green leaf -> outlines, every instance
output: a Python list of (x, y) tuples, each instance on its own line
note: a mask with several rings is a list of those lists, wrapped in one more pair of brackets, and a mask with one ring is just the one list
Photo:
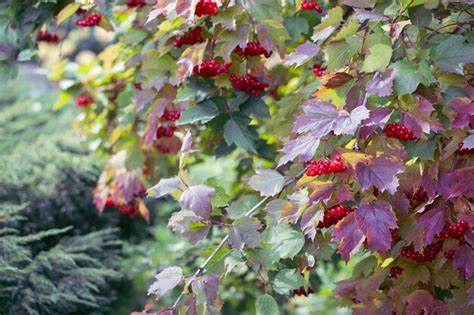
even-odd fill
[(279, 308), (277, 303), (273, 297), (267, 294), (264, 295), (259, 297), (256, 302), (256, 315), (275, 315), (280, 314)]
[(405, 143), (405, 147), (411, 159), (416, 158), (420, 158), (421, 160), (425, 160), (434, 161), (434, 153), (436, 149), (437, 145), (437, 138), (433, 138), (426, 141), (409, 141)]
[(424, 80), (423, 76), (418, 72), (416, 67), (407, 61), (405, 60), (400, 60), (395, 63), (390, 67), (397, 70), (397, 76), (394, 80), (394, 86), (396, 91), (399, 95), (403, 95), (411, 93), (415, 91), (420, 83)]
[(282, 269), (276, 276), (274, 280), (273, 287), (276, 292), (280, 294), (289, 294), (291, 290), (299, 288), (304, 285), (304, 279), (301, 274), (297, 273), (295, 269)]
[(240, 105), (240, 112), (246, 115), (254, 114), (256, 117), (261, 118), (269, 118), (270, 114), (268, 108), (266, 104), (261, 98), (256, 96), (250, 95), (247, 100)]
[(358, 278), (365, 277), (369, 276), (377, 265), (377, 259), (373, 256), (369, 256), (359, 262), (354, 266), (353, 273), (353, 278)]
[(346, 25), (340, 30), (336, 36), (335, 35), (334, 41), (342, 40), (348, 37), (353, 35), (357, 32), (359, 25), (359, 21), (351, 19), (350, 19)]
[(302, 34), (307, 34), (309, 31), (309, 25), (307, 20), (303, 18), (299, 17), (287, 17), (283, 22), (284, 25), (287, 30), (292, 41), (296, 41)]
[(329, 43), (326, 47), (325, 51), (328, 60), (327, 65), (328, 71), (332, 72), (339, 69), (350, 62), (351, 59), (360, 51), (362, 44), (362, 39), (357, 36), (352, 36), (344, 40)]
[(437, 66), (443, 71), (453, 73), (463, 74), (463, 65), (467, 63), (474, 63), (474, 45), (470, 44), (465, 44), (465, 38), (460, 35), (453, 35), (448, 37), (445, 41), (441, 42), (435, 50), (433, 58)]
[(177, 125), (181, 125), (191, 123), (200, 122), (205, 124), (213, 118), (218, 115), (219, 112), (217, 106), (213, 101), (209, 99), (190, 107), (184, 111), (181, 115), (179, 120), (177, 121)]
[(384, 72), (390, 61), (392, 54), (392, 47), (387, 45), (377, 44), (369, 48), (369, 54), (365, 59), (363, 63), (362, 71), (368, 73), (377, 71)]
[(408, 12), (410, 19), (413, 25), (415, 25), (420, 28), (424, 27), (429, 26), (432, 20), (432, 15), (431, 11), (430, 11), (423, 6), (416, 6), (418, 7), (408, 9)]
[(210, 96), (214, 91), (214, 86), (212, 81), (194, 77), (192, 77), (186, 81), (187, 83), (179, 90), (177, 94), (176, 101), (187, 101), (193, 99), (197, 102), (201, 102)]
[(31, 60), (37, 53), (35, 49), (25, 49), (20, 52), (17, 58), (18, 61), (21, 62)]
[(244, 216), (247, 211), (259, 202), (259, 199), (254, 195), (247, 195), (241, 197), (236, 201), (231, 203), (227, 209), (226, 209), (228, 213), (230, 218), (234, 220)]
[(424, 4), (428, 2), (428, 0), (401, 0), (402, 6), (404, 8), (409, 8), (418, 6)]
[(229, 199), (230, 199), (226, 193), (225, 189), (219, 184), (219, 180), (217, 177), (213, 176), (213, 177), (208, 178), (205, 183), (206, 184), (214, 188), (216, 192), (212, 195), (211, 199), (211, 203), (213, 207), (214, 208), (218, 208), (223, 207), (228, 205)]
[(130, 28), (123, 36), (123, 37), (125, 44), (130, 45), (134, 45), (138, 44), (148, 37), (148, 32), (143, 29), (137, 28)]
[(318, 32), (330, 26), (335, 25), (339, 23), (343, 20), (343, 11), (342, 7), (338, 6), (336, 6), (327, 12), (326, 16), (324, 18), (315, 28), (315, 32)]
[(60, 25), (62, 23), (67, 19), (73, 15), (80, 7), (80, 4), (78, 3), (71, 3), (62, 9), (57, 16), (57, 18), (56, 25)]
[(402, 280), (404, 285), (409, 286), (417, 284), (419, 282), (424, 283), (428, 283), (430, 279), (430, 273), (428, 267), (412, 263), (404, 263), (400, 265), (404, 269), (400, 279)]
[(289, 258), (291, 259), (298, 254), (304, 245), (304, 237), (301, 232), (294, 229), (287, 223), (281, 223), (271, 230), (269, 242), (272, 246), (274, 252), (275, 252), (282, 258)]
[(229, 146), (233, 144), (237, 145), (239, 147), (252, 152), (256, 153), (256, 149), (253, 137), (247, 126), (246, 120), (236, 117), (238, 118), (232, 118), (227, 121), (224, 126), (224, 138), (226, 142)]

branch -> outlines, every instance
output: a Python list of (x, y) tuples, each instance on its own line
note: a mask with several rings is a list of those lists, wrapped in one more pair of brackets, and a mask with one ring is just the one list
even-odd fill
[[(227, 234), (220, 242), (212, 252), (200, 266), (193, 275), (187, 282), (185, 286), (180, 294), (175, 301), (171, 309), (175, 311), (179, 304), (187, 292), (189, 292), (189, 289), (192, 284), (200, 275), (204, 273), (206, 267), (219, 251), (227, 242), (229, 238), (229, 234)], [(264, 204), (274, 197), (267, 196), (261, 200), (257, 204), (247, 211), (244, 217), (250, 217)], [(303, 176), (304, 170), (298, 173), (298, 174), (287, 181), (283, 187), (282, 190), (289, 186)]]

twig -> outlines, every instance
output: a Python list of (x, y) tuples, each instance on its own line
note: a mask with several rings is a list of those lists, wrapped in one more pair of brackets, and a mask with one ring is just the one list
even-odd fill
[[(229, 234), (227, 234), (220, 242), (212, 252), (207, 258), (200, 266), (187, 282), (184, 288), (180, 294), (175, 301), (171, 309), (176, 310), (176, 309), (188, 290), (192, 284), (200, 275), (204, 273), (205, 269), (210, 262), (219, 251), (227, 242), (229, 238)], [(250, 217), (265, 203), (273, 197), (268, 196), (264, 198), (245, 213), (244, 217)], [(283, 187), (282, 190), (290, 185), (300, 178), (304, 174), (304, 170), (288, 180)]]

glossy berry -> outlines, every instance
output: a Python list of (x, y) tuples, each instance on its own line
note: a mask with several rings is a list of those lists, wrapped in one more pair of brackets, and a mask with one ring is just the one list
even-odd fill
[(396, 279), (398, 276), (402, 274), (403, 270), (404, 269), (399, 266), (395, 266), (390, 268), (390, 278)]
[(306, 175), (311, 177), (318, 176), (324, 174), (339, 173), (343, 172), (347, 170), (347, 168), (340, 156), (338, 156), (332, 161), (328, 159), (322, 160), (312, 160), (309, 165), (306, 169)]
[(400, 140), (408, 141), (409, 140), (415, 140), (416, 138), (411, 130), (404, 126), (399, 124), (395, 122), (390, 124), (386, 125), (383, 131), (387, 137), (396, 138)]
[(314, 293), (314, 289), (312, 287), (308, 287), (307, 292), (304, 287), (299, 287), (301, 288), (295, 289), (293, 291), (293, 295), (298, 296), (303, 296), (307, 297), (309, 294), (313, 294)]
[(401, 255), (407, 258), (415, 261), (419, 263), (425, 262), (429, 262), (433, 261), (438, 253), (440, 252), (443, 245), (443, 241), (439, 241), (437, 242), (429, 245), (424, 248), (422, 253), (418, 252), (414, 250), (413, 246), (407, 246), (403, 248), (402, 247)]
[(218, 14), (218, 10), (217, 3), (216, 3), (212, 0), (200, 0), (197, 4), (195, 10), (195, 15), (199, 17), (203, 16), (212, 15), (217, 16)]
[(102, 16), (98, 13), (93, 13), (81, 19), (76, 20), (75, 24), (80, 27), (91, 27), (99, 25)]
[(119, 213), (124, 214), (122, 215), (127, 215), (131, 218), (135, 218), (138, 213), (138, 209), (136, 205), (128, 204), (126, 205), (120, 205), (118, 208)]
[(93, 103), (94, 101), (94, 100), (90, 95), (86, 94), (82, 94), (82, 95), (77, 96), (75, 100), (75, 103), (77, 107), (87, 107)]
[(113, 199), (114, 198), (108, 197), (105, 202), (105, 207), (106, 207), (110, 208), (115, 206), (115, 203)]
[(233, 87), (237, 90), (243, 91), (253, 95), (258, 96), (263, 93), (264, 89), (270, 85), (259, 81), (253, 76), (248, 74), (244, 76), (238, 76), (232, 73), (229, 78), (229, 79)]
[(127, 0), (126, 2), (127, 6), (132, 8), (135, 7), (143, 7), (147, 4), (145, 0)]
[(459, 143), (457, 151), (456, 151), (459, 155), (472, 154), (474, 153), (474, 148), (464, 148), (464, 143), (462, 142), (460, 143)]
[(417, 190), (413, 195), (412, 199), (419, 202), (424, 202), (428, 198), (427, 193), (423, 187), (424, 186), (420, 186)]
[(307, 0), (303, 0), (301, 4), (301, 9), (304, 10), (313, 10), (313, 9), (319, 13), (322, 13), (322, 8), (317, 4), (313, 2), (308, 2)]
[(59, 36), (55, 33), (50, 33), (46, 30), (42, 31), (39, 32), (39, 33), (36, 40), (38, 42), (55, 43), (59, 42)]
[(318, 77), (322, 77), (325, 73), (325, 69), (317, 65), (314, 65), (313, 67), (313, 71), (314, 75), (316, 75)]
[(467, 222), (463, 220), (458, 221), (460, 222), (454, 224), (448, 223), (445, 224), (442, 230), (439, 235), (439, 237), (443, 239), (454, 238), (463, 241), (464, 239), (464, 235), (469, 228), (469, 226)]
[(455, 256), (455, 250), (451, 249), (453, 250), (449, 250), (444, 253), (444, 257), (449, 260), (453, 260)]
[(163, 121), (176, 121), (180, 118), (181, 112), (178, 110), (168, 110), (166, 109), (162, 115), (161, 118)]
[(156, 133), (157, 138), (165, 137), (169, 137), (173, 136), (174, 132), (175, 132), (176, 128), (175, 126), (160, 126), (157, 130), (157, 135)]
[(133, 83), (133, 84), (135, 88), (135, 89), (140, 91), (142, 90), (142, 86), (141, 82), (137, 82)]
[(346, 205), (338, 205), (329, 209), (324, 212), (323, 220), (318, 223), (317, 227), (320, 228), (326, 228), (336, 224), (339, 220), (343, 219), (348, 214), (354, 210), (353, 208), (345, 206)]
[(202, 28), (198, 25), (197, 27), (189, 31), (183, 35), (181, 36), (176, 37), (174, 41), (173, 42), (173, 46), (177, 48), (179, 48), (183, 46), (184, 45), (193, 45), (197, 43), (200, 43), (204, 41), (201, 35)]
[(321, 7), (322, 6), (320, 6), (316, 4), (315, 7), (315, 11), (319, 13), (322, 13), (323, 11)]
[(398, 229), (390, 229), (390, 231), (392, 239), (396, 240), (397, 239), (399, 238), (398, 231)]
[(241, 56), (258, 56), (262, 55), (268, 58), (272, 55), (272, 51), (270, 51), (266, 50), (263, 46), (262, 47), (259, 41), (252, 41), (247, 43), (245, 48), (243, 48), (239, 46), (236, 47), (234, 51), (235, 53)]
[(193, 74), (197, 76), (209, 77), (213, 77), (223, 73), (227, 73), (229, 70), (232, 64), (231, 63), (227, 63), (219, 64), (215, 59), (211, 59), (209, 60), (204, 61), (199, 65), (195, 65), (193, 69)]

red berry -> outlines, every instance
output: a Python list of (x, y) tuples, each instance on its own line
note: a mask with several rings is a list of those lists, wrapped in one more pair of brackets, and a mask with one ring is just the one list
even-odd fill
[(174, 126), (160, 126), (157, 130), (157, 135), (156, 133), (157, 138), (166, 137), (172, 137), (176, 129), (176, 127)]
[(460, 155), (473, 154), (474, 152), (474, 148), (463, 148), (464, 144), (462, 141), (460, 144), (459, 142), (458, 148), (456, 152)]
[(427, 193), (424, 189), (421, 185), (413, 195), (412, 199), (417, 200), (415, 201), (423, 202), (428, 198)]
[(78, 96), (77, 96), (75, 100), (75, 103), (77, 107), (87, 107), (93, 103), (94, 103), (94, 99), (89, 95), (87, 94), (83, 94)]
[(219, 64), (215, 59), (211, 59), (209, 60), (204, 61), (199, 65), (195, 65), (193, 69), (193, 74), (197, 76), (209, 77), (213, 77), (223, 73), (227, 73), (229, 70), (232, 64), (231, 63), (227, 63)]
[(181, 36), (176, 37), (173, 43), (173, 47), (179, 48), (183, 46), (184, 45), (194, 45), (194, 44), (203, 42), (204, 40), (201, 35), (202, 28), (198, 25), (197, 27), (189, 31), (183, 35)]
[(99, 24), (101, 20), (101, 14), (97, 13), (93, 13), (81, 19), (76, 20), (75, 24), (80, 27), (91, 27), (99, 25)]
[(128, 204), (126, 205), (120, 205), (118, 208), (119, 213), (124, 214), (122, 215), (127, 215), (131, 218), (134, 218), (138, 213), (138, 208), (136, 205)]
[(322, 7), (316, 4), (315, 7), (316, 12), (321, 13), (323, 12), (322, 8), (320, 8)]
[(147, 4), (145, 0), (127, 0), (126, 3), (128, 7), (142, 7), (146, 5)]
[(343, 172), (347, 170), (347, 168), (340, 156), (338, 156), (333, 161), (325, 159), (325, 160), (316, 160), (311, 161), (309, 166), (307, 166), (306, 171), (306, 175), (311, 177), (318, 176), (324, 174), (339, 173)]
[(444, 257), (449, 260), (453, 260), (455, 256), (455, 250), (449, 250), (444, 253)]
[(180, 118), (181, 112), (178, 110), (165, 110), (161, 117), (162, 120), (165, 121), (176, 121)]
[(318, 223), (317, 227), (320, 228), (326, 228), (336, 224), (339, 221), (349, 214), (350, 212), (354, 211), (354, 209), (350, 207), (348, 207), (344, 205), (338, 205), (329, 209), (324, 212), (323, 220)]
[(263, 93), (264, 89), (269, 86), (267, 83), (263, 83), (259, 81), (253, 76), (248, 74), (244, 76), (238, 76), (232, 73), (229, 78), (229, 79), (235, 89), (246, 92), (253, 95), (258, 96)]
[(428, 245), (424, 248), (422, 253), (418, 252), (414, 250), (413, 246), (407, 246), (403, 248), (402, 247), (401, 256), (402, 256), (406, 257), (419, 263), (426, 262), (430, 262), (434, 260), (436, 256), (440, 251), (443, 245), (443, 241), (438, 241), (438, 242)]
[(396, 279), (398, 276), (399, 274), (400, 276), (403, 271), (403, 267), (402, 269), (400, 266), (393, 266), (395, 267), (391, 267), (390, 272), (390, 278)]
[(50, 33), (46, 30), (45, 30), (40, 31), (37, 37), (36, 41), (39, 42), (55, 43), (59, 42), (59, 36), (55, 33)]
[(387, 137), (397, 138), (397, 139), (406, 141), (411, 140), (415, 140), (416, 138), (411, 130), (404, 126), (399, 124), (395, 122), (390, 124), (386, 125), (383, 131)]
[(137, 82), (133, 83), (133, 84), (135, 88), (136, 89), (140, 91), (142, 90), (142, 86), (141, 82)]
[(301, 4), (301, 9), (304, 10), (310, 10), (315, 9), (316, 4), (311, 2), (306, 1), (308, 0), (303, 0)]
[(317, 65), (314, 65), (313, 68), (313, 73), (318, 77), (322, 77), (325, 73), (325, 72), (324, 68), (321, 67)]
[(195, 15), (199, 17), (208, 15), (212, 15), (217, 16), (218, 14), (218, 10), (217, 3), (211, 0), (200, 0), (197, 4), (195, 10)]
[(241, 56), (258, 56), (262, 55), (268, 58), (272, 55), (272, 51), (270, 51), (266, 50), (263, 46), (262, 47), (259, 41), (252, 41), (247, 43), (245, 48), (243, 48), (239, 46), (237, 46), (234, 50), (235, 53)]
[(305, 287), (301, 287), (297, 289), (293, 289), (293, 295), (298, 296), (303, 296), (303, 295), (307, 297), (308, 295), (313, 293), (315, 292), (313, 288), (311, 287), (309, 287), (307, 291), (303, 288)]
[(107, 208), (114, 207), (115, 205), (115, 203), (113, 199), (114, 198), (108, 197), (105, 202), (105, 207), (109, 207)]
[(442, 230), (439, 235), (439, 237), (443, 239), (447, 239), (451, 237), (457, 239), (461, 241), (464, 241), (464, 235), (469, 228), (469, 226), (467, 222), (463, 220), (458, 221), (460, 222), (454, 224), (448, 223), (445, 224)]

